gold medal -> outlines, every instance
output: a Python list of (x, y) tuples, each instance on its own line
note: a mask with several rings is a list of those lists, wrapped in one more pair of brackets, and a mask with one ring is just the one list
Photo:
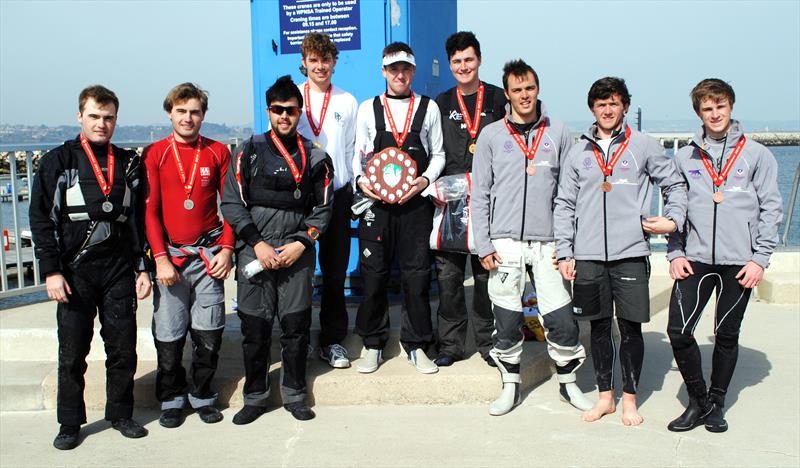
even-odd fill
[(535, 175), (536, 171), (536, 166), (532, 165), (528, 165), (526, 169), (526, 173), (530, 176), (531, 176)]
[(612, 185), (610, 182), (606, 181), (604, 181), (601, 185), (601, 187), (602, 191), (607, 193), (611, 191), (612, 189)]
[(724, 194), (721, 192), (715, 192), (712, 196), (714, 203), (719, 204), (723, 202), (724, 200)]
[(471, 143), (468, 148), (470, 154), (474, 154), (476, 149), (476, 145), (475, 143)]

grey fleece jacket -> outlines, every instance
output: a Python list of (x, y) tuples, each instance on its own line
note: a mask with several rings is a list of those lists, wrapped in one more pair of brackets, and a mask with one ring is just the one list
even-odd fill
[(540, 117), (528, 133), (526, 143), (530, 147), (539, 128), (546, 125), (534, 162), (537, 170), (533, 177), (526, 174), (527, 159), (502, 120), (494, 122), (484, 128), (479, 136), (472, 168), (471, 212), (477, 252), (480, 258), (495, 252), (491, 239), (508, 238), (519, 240), (554, 241), (553, 222), (553, 201), (556, 195), (561, 164), (572, 143), (569, 129), (561, 122), (549, 118), (544, 105), (539, 103)]
[[(704, 131), (702, 127), (695, 135), (690, 144), (679, 150), (676, 159), (677, 166), (688, 187), (688, 210), (685, 228), (682, 235), (672, 235), (668, 237), (668, 260), (683, 256), (689, 260), (707, 264), (740, 265), (753, 261), (764, 268), (768, 267), (770, 257), (778, 242), (778, 226), (782, 218), (782, 202), (777, 183), (778, 164), (768, 148), (748, 138), (726, 180), (720, 187), (724, 195), (724, 201), (718, 205), (712, 201), (713, 184), (699, 154), (699, 148), (709, 149), (704, 142)], [(728, 160), (743, 132), (740, 123), (732, 120), (721, 166)], [(713, 163), (715, 171), (719, 171), (719, 167)]]
[(591, 147), (596, 147), (607, 162), (625, 139), (627, 124), (623, 124), (623, 131), (614, 138), (606, 155), (597, 143), (595, 125), (591, 127), (572, 148), (563, 163), (558, 192), (555, 202), (554, 224), (558, 257), (585, 260), (611, 261), (650, 255), (649, 238), (642, 229), (641, 218), (651, 216), (650, 212), (653, 182), (658, 184), (665, 199), (664, 216), (673, 220), (679, 229), (684, 225), (686, 208), (686, 192), (685, 183), (678, 173), (673, 159), (666, 156), (663, 147), (653, 138), (631, 129), (631, 140), (627, 149), (620, 158), (607, 180), (612, 184), (612, 190), (607, 193), (600, 190), (604, 177)]

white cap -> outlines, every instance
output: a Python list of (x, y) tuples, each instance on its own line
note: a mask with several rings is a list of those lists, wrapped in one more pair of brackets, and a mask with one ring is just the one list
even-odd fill
[(415, 59), (413, 55), (404, 51), (400, 51), (383, 57), (382, 64), (383, 67), (399, 62), (406, 62), (416, 67)]

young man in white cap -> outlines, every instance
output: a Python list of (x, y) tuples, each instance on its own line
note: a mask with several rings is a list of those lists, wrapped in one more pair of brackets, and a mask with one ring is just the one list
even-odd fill
[[(403, 291), (404, 313), (400, 340), (410, 362), (422, 373), (436, 373), (439, 369), (425, 354), (434, 342), (429, 299), (429, 289), (431, 279), (429, 237), (432, 226), (433, 204), (420, 194), (441, 172), (445, 163), (439, 109), (435, 102), (426, 96), (416, 95), (410, 88), (416, 68), (412, 49), (406, 44), (396, 41), (383, 49), (382, 72), (387, 82), (387, 92), (363, 102), (358, 111), (355, 150), (353, 168), (357, 188), (375, 201), (361, 216), (359, 227), (360, 268), (364, 298), (358, 310), (356, 330), (363, 339), (366, 352), (358, 366), (358, 372), (369, 373), (378, 369), (389, 334), (387, 285), (393, 260), (398, 260)], [(406, 152), (416, 163), (417, 167), (405, 193), (391, 203), (382, 202), (369, 177), (364, 176), (363, 164), (384, 149), (394, 147)]]

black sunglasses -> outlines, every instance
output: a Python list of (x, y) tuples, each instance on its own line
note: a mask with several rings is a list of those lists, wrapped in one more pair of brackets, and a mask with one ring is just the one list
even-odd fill
[(268, 107), (269, 111), (277, 115), (281, 115), (285, 112), (290, 116), (294, 117), (300, 114), (300, 108), (297, 106), (288, 106), (272, 105)]

